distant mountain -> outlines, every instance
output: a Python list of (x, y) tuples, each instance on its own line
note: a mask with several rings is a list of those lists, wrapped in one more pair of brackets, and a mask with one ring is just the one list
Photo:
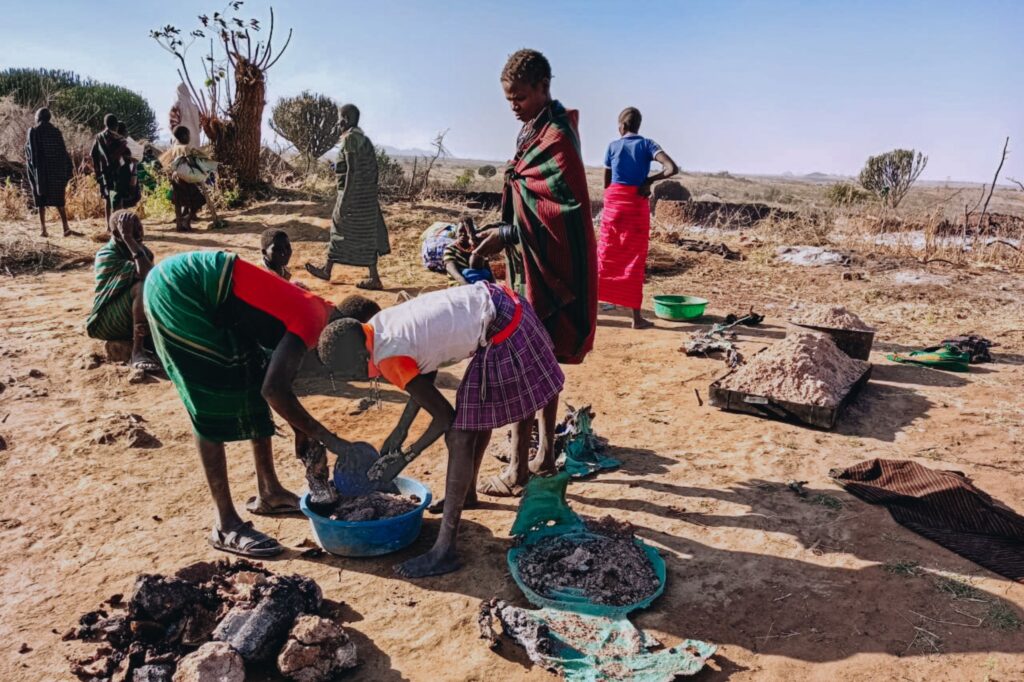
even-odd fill
[(801, 176), (801, 179), (812, 182), (834, 182), (848, 179), (846, 176), (830, 174), (818, 172), (814, 172)]
[(382, 145), (383, 149), (389, 156), (398, 157), (406, 157), (433, 156), (433, 150), (427, 150), (416, 148), (403, 149), (394, 147), (387, 145)]

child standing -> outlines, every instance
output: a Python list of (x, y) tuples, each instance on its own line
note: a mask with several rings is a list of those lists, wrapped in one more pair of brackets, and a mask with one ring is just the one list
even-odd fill
[[(644, 280), (650, 233), (650, 212), (648, 198), (652, 183), (676, 174), (679, 168), (655, 141), (639, 136), (641, 113), (631, 106), (620, 113), (618, 121), (620, 137), (609, 145), (605, 158), (604, 184), (605, 188), (600, 241), (598, 246), (599, 300), (632, 309), (632, 325), (635, 330), (651, 327), (652, 323), (643, 317), (641, 310)], [(657, 160), (662, 166), (661, 172), (649, 176), (651, 162)]]
[[(449, 453), (441, 532), (432, 550), (395, 568), (404, 577), (421, 577), (457, 571), (456, 534), (464, 505), (476, 503), (475, 482), (493, 428), (515, 423), (520, 446), (526, 450), (536, 413), (556, 404), (564, 382), (549, 336), (530, 304), (506, 288), (483, 282), (430, 293), (380, 312), (365, 325), (349, 318), (331, 323), (318, 347), (321, 361), (339, 377), (358, 381), (381, 376), (410, 394), (410, 401), (397, 427), (385, 443), (382, 455), (370, 472), (371, 479), (386, 480), (393, 476), (444, 434)], [(471, 361), (458, 388), (454, 409), (434, 385), (436, 370), (443, 364), (471, 357)], [(404, 443), (410, 424), (421, 407), (433, 417), (426, 431), (406, 449)], [(518, 457), (525, 470), (529, 452), (520, 452)], [(494, 475), (491, 485), (509, 487)]]

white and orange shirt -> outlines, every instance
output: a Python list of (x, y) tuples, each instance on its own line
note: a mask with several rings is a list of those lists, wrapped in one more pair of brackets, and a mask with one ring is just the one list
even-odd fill
[(424, 294), (405, 303), (383, 310), (364, 325), (367, 347), (370, 352), (370, 377), (382, 376), (395, 386), (403, 389), (415, 376), (432, 372), (442, 366), (466, 359), (487, 344), (487, 329), (496, 313), (490, 290), (484, 282)]

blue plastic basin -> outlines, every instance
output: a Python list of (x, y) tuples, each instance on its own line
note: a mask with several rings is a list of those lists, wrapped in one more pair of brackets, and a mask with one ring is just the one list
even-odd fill
[(422, 501), (415, 509), (395, 517), (370, 521), (356, 522), (333, 520), (318, 514), (308, 507), (308, 492), (300, 500), (301, 511), (310, 519), (313, 535), (320, 546), (329, 553), (341, 556), (352, 557), (377, 556), (394, 552), (404, 548), (416, 540), (421, 530), (423, 515), (432, 498), (429, 488), (415, 479), (398, 476), (394, 482), (402, 495), (415, 495)]

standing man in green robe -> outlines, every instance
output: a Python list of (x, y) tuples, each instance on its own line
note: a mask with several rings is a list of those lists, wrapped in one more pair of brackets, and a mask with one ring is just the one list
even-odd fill
[(356, 285), (360, 289), (381, 290), (382, 285), (377, 268), (378, 256), (390, 253), (389, 239), (378, 199), (378, 170), (375, 147), (358, 126), (360, 113), (356, 105), (346, 104), (341, 107), (342, 138), (336, 167), (338, 192), (332, 219), (331, 237), (326, 262), (322, 268), (307, 262), (305, 266), (309, 274), (329, 282), (334, 264), (368, 267), (368, 277)]

